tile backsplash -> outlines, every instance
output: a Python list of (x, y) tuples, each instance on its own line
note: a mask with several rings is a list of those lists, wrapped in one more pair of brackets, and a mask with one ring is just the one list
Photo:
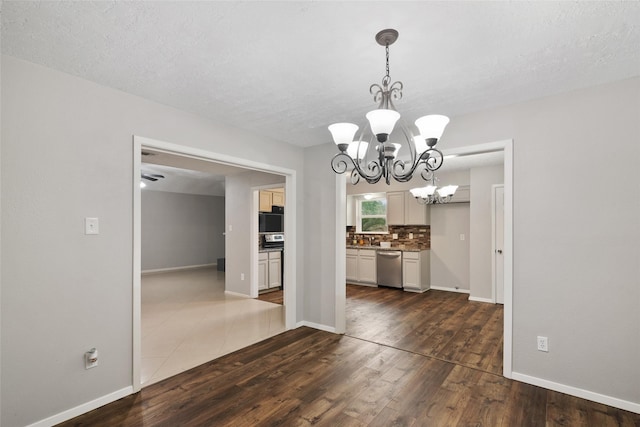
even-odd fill
[[(369, 245), (370, 239), (372, 244), (377, 245), (381, 242), (391, 242), (392, 248), (403, 244), (406, 248), (417, 249), (430, 249), (430, 225), (421, 225), (417, 226), (388, 226), (389, 234), (364, 234), (356, 233), (356, 226), (347, 226), (346, 229), (347, 234), (346, 245), (353, 245), (354, 239), (359, 242), (361, 238), (365, 245)], [(393, 233), (398, 235), (398, 239), (393, 239)], [(413, 239), (408, 238), (411, 232), (413, 235)]]

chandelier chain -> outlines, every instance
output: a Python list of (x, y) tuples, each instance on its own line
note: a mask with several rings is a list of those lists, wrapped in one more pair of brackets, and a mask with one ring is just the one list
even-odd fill
[(383, 84), (387, 85), (391, 82), (390, 75), (389, 56), (389, 45), (387, 42), (385, 46), (386, 58), (386, 74), (383, 80)]

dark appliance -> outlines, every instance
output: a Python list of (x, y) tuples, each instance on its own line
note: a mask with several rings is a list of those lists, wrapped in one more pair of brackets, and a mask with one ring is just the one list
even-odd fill
[(272, 213), (280, 214), (284, 214), (284, 206), (278, 206), (274, 205), (273, 207), (272, 205)]
[(284, 215), (275, 213), (264, 213), (260, 212), (259, 215), (259, 232), (264, 233), (282, 233), (284, 230)]

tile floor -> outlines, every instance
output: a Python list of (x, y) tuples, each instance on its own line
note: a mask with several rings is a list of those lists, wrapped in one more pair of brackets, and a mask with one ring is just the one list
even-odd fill
[(142, 276), (142, 358), (141, 369), (142, 385), (146, 386), (280, 333), (284, 331), (284, 306), (254, 299), (224, 293), (224, 272), (219, 272), (214, 269), (198, 269), (177, 272), (157, 273)]

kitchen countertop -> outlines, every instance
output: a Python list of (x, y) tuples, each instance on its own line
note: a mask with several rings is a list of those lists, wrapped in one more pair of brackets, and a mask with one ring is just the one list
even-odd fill
[(428, 248), (423, 249), (415, 248), (404, 248), (404, 249), (399, 247), (383, 248), (377, 245), (347, 245), (346, 248), (349, 249), (370, 249), (386, 251), (395, 251), (414, 252), (418, 252), (426, 250), (431, 250)]
[(273, 252), (282, 251), (283, 251), (283, 248), (259, 248), (259, 253)]

